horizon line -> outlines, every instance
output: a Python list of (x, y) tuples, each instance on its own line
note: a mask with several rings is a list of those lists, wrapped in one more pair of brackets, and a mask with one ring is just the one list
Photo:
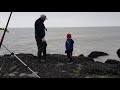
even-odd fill
[[(45, 27), (48, 28), (76, 28), (89, 27), (120, 27), (120, 26), (76, 26), (70, 27), (72, 26), (68, 27)], [(33, 27), (7, 27), (10, 28), (35, 28)], [(2, 27), (0, 27), (0, 28), (4, 28)]]

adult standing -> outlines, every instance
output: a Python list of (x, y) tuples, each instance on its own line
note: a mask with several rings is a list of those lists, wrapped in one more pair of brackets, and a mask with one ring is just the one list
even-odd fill
[[(44, 22), (47, 18), (46, 15), (41, 15), (40, 18), (38, 18), (35, 22), (35, 39), (37, 44), (38, 50), (37, 56), (40, 61), (45, 61), (46, 55), (46, 50), (47, 44), (45, 40), (45, 29), (47, 32), (46, 26), (45, 28)], [(43, 57), (42, 55), (43, 53)]]

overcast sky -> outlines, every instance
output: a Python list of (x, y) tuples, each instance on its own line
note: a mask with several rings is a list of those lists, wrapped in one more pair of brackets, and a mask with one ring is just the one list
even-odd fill
[[(9, 26), (7, 27), (34, 27), (34, 23), (36, 19), (40, 17), (41, 14), (45, 14), (46, 15), (48, 19), (45, 23), (46, 27), (81, 27), (98, 26), (120, 26), (120, 12), (13, 12), (10, 22)], [(0, 27), (4, 28), (6, 25), (10, 12), (0, 12)]]

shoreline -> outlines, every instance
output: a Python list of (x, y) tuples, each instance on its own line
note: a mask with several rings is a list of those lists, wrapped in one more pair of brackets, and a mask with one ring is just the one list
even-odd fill
[[(67, 61), (67, 57), (66, 55), (58, 54), (48, 54), (47, 57), (46, 62), (42, 63), (40, 63), (38, 59), (32, 54), (26, 54), (22, 53), (24, 54), (15, 54), (22, 60), (34, 71), (42, 78), (120, 78), (120, 65), (118, 60), (118, 63), (110, 64), (111, 63), (106, 63), (95, 61), (92, 58), (84, 56), (85, 55), (73, 56), (73, 61), (74, 63), (70, 65), (66, 63)], [(0, 56), (0, 78), (36, 78), (27, 68), (14, 57), (9, 54), (2, 56)]]

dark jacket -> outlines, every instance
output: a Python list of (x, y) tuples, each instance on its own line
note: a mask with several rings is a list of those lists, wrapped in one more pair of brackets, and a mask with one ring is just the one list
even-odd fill
[(73, 47), (74, 41), (71, 39), (67, 39), (65, 44), (66, 48), (66, 50), (70, 50), (73, 51)]
[(35, 23), (35, 38), (44, 38), (45, 36), (45, 30), (44, 21), (40, 18), (36, 20)]

